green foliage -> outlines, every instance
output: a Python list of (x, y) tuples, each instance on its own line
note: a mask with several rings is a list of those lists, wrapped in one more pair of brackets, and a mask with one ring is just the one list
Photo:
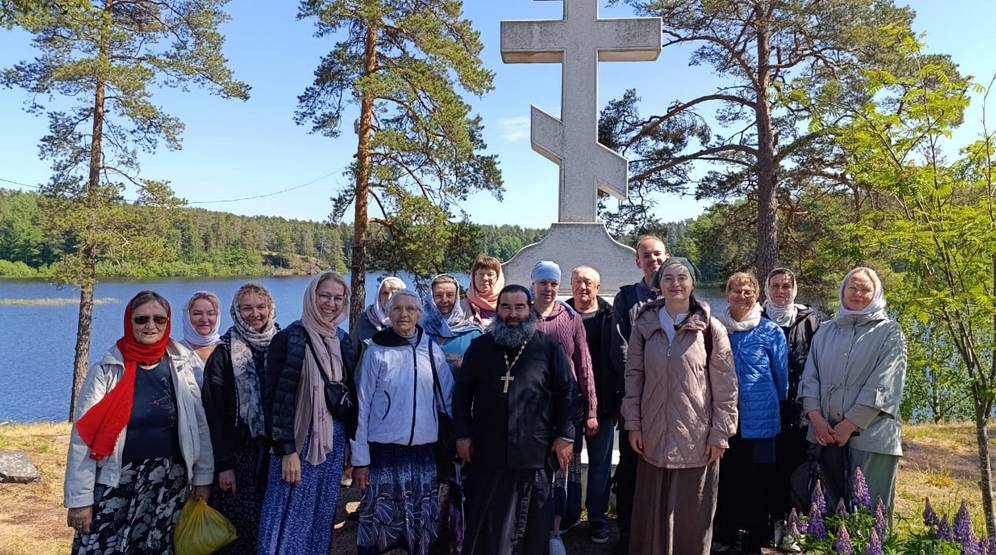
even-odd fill
[[(638, 13), (663, 18), (664, 46), (691, 46), (689, 64), (708, 66), (721, 80), (715, 90), (705, 90), (689, 99), (653, 98), (654, 114), (640, 115), (637, 94), (630, 90), (620, 99), (611, 101), (601, 115), (600, 141), (630, 157), (633, 171), (629, 202), (621, 204), (618, 213), (602, 213), (615, 232), (648, 226), (655, 219), (650, 209), (658, 192), (682, 192), (692, 184), (697, 198), (709, 198), (728, 203), (746, 199), (754, 212), (752, 229), (741, 228), (754, 237), (757, 271), (765, 272), (778, 256), (796, 248), (783, 249), (784, 217), (792, 217), (791, 200), (801, 187), (817, 183), (831, 190), (847, 180), (841, 171), (843, 159), (825, 125), (813, 125), (812, 114), (823, 112), (826, 105), (862, 103), (868, 96), (865, 67), (893, 67), (903, 60), (894, 55), (896, 45), (912, 36), (913, 11), (888, 0), (793, 0), (766, 3), (701, 0), (614, 0), (633, 6)], [(705, 175), (696, 180), (690, 177), (705, 170)]]
[[(276, 273), (306, 273), (322, 269), (346, 270), (353, 226), (261, 216), (246, 216), (189, 208), (166, 209), (123, 204), (122, 210), (130, 220), (148, 220), (163, 216), (157, 235), (168, 252), (155, 262), (134, 257), (97, 263), (95, 276), (103, 278), (260, 276)], [(50, 265), (59, 261), (58, 254), (49, 248), (50, 244), (72, 243), (73, 233), (45, 236), (42, 211), (48, 200), (39, 194), (0, 190), (0, 277), (17, 278), (52, 277)], [(467, 272), (477, 254), (486, 253), (507, 260), (525, 246), (541, 239), (546, 230), (521, 228), (517, 226), (484, 226), (467, 222), (458, 222), (447, 227), (443, 257), (422, 268), (424, 276), (439, 272)], [(402, 261), (395, 251), (377, 251), (370, 259), (371, 270), (398, 271)], [(405, 230), (417, 235), (425, 230), (416, 225), (413, 217), (414, 230)], [(441, 239), (421, 235), (419, 240), (436, 241)]]

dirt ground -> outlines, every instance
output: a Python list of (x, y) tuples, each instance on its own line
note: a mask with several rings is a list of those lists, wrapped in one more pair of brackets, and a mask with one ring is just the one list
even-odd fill
[[(0, 425), (0, 449), (25, 449), (41, 472), (42, 480), (31, 484), (0, 484), (0, 555), (43, 555), (68, 553), (73, 536), (65, 521), (65, 510), (62, 506), (62, 487), (69, 427), (65, 424), (42, 423), (23, 425)], [(976, 520), (976, 529), (982, 531), (981, 503), (978, 487), (977, 458), (973, 425), (966, 423), (904, 426), (904, 452), (897, 483), (896, 525), (900, 534), (919, 529), (924, 497), (929, 497), (938, 514), (954, 514), (962, 501), (966, 501)], [(346, 488), (342, 492), (334, 537), (333, 554), (354, 554), (356, 522), (345, 517), (358, 506), (358, 491)], [(582, 523), (565, 534), (566, 551), (573, 555), (599, 555), (611, 553), (616, 538), (614, 525), (612, 541), (605, 545), (593, 545), (588, 538), (586, 526)]]

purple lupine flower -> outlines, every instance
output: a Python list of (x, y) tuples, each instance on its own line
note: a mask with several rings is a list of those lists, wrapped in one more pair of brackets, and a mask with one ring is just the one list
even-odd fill
[(793, 522), (789, 524), (788, 532), (788, 536), (794, 540), (798, 540), (802, 537), (802, 533), (800, 532), (800, 528), (801, 522)]
[(874, 529), (877, 533), (879, 538), (884, 542), (887, 538), (888, 526), (886, 517), (885, 516), (885, 511), (884, 504), (879, 496), (875, 512)]
[(821, 515), (827, 513), (827, 507), (826, 500), (820, 480), (818, 479), (815, 484), (813, 493), (812, 500), (816, 505)]
[(954, 537), (954, 541), (962, 545), (963, 553), (968, 554), (974, 553), (977, 547), (977, 541), (975, 533), (972, 527), (971, 518), (966, 503), (963, 501), (955, 517), (953, 531)]
[(855, 471), (852, 489), (852, 506), (855, 510), (860, 506), (866, 508), (870, 513), (873, 508), (871, 499), (867, 484), (863, 473), (860, 467), (857, 467)]
[(877, 531), (873, 528), (870, 533), (869, 539), (866, 551), (866, 555), (884, 555), (881, 541)]
[(807, 525), (807, 534), (816, 540), (824, 540), (827, 536), (827, 532), (823, 518), (823, 514), (819, 509), (815, 500), (811, 505)]
[(834, 552), (839, 555), (849, 555), (853, 554), (853, 549), (849, 535), (847, 530), (845, 524), (841, 522), (834, 545)]
[[(925, 497), (925, 506), (923, 514), (923, 519), (925, 526), (929, 527), (933, 527), (939, 524), (939, 519), (932, 506), (929, 499)], [(878, 500), (881, 502), (881, 499)]]
[(794, 506), (790, 511), (787, 522), (788, 526), (790, 527), (794, 524), (797, 530), (802, 530), (803, 528), (801, 520)]
[(839, 517), (846, 518), (848, 512), (843, 498), (839, 498), (835, 511), (835, 514)]
[(939, 521), (937, 525), (935, 534), (938, 539), (946, 541), (953, 541), (953, 536), (950, 523), (947, 515), (945, 514)]

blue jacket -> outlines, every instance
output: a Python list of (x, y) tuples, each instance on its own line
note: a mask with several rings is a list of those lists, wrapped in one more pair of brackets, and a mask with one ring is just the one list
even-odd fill
[(787, 400), (788, 391), (787, 345), (785, 337), (778, 325), (767, 319), (762, 319), (759, 325), (751, 330), (732, 333), (730, 339), (739, 385), (740, 434), (744, 439), (774, 438), (780, 431), (780, 400)]

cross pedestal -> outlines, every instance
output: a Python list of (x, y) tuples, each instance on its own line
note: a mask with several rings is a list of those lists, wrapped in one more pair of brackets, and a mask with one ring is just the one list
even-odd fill
[(557, 261), (564, 273), (561, 283), (561, 294), (570, 294), (569, 273), (576, 265), (587, 264), (599, 271), (602, 277), (602, 293), (610, 294), (620, 286), (637, 280), (634, 251), (614, 241), (596, 219), (597, 200), (599, 191), (625, 200), (628, 187), (628, 165), (626, 159), (597, 142), (598, 94), (598, 61), (653, 61), (661, 51), (661, 18), (599, 19), (598, 0), (563, 0), (564, 19), (541, 21), (501, 21), (501, 50), (504, 63), (561, 63), (563, 71), (561, 117), (556, 118), (533, 106), (531, 110), (531, 143), (534, 150), (560, 166), (558, 221), (541, 242), (526, 247), (504, 265), (507, 283), (529, 284), (529, 272), (536, 261), (543, 259)]

